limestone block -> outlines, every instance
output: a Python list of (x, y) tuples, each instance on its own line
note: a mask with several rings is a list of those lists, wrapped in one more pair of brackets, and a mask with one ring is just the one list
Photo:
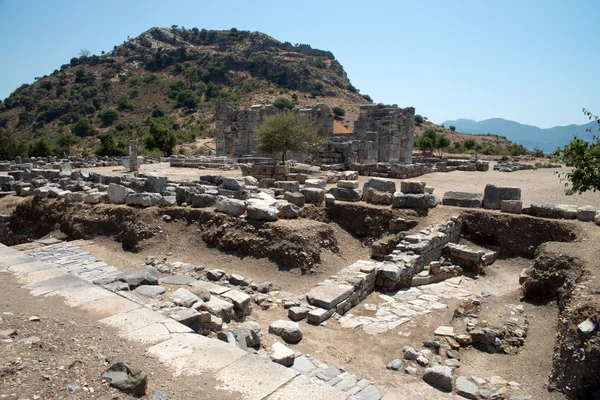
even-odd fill
[(425, 193), (425, 182), (417, 181), (401, 181), (401, 192), (407, 194), (421, 194)]
[(246, 205), (245, 201), (236, 199), (232, 199), (227, 197), (222, 196), (218, 196), (216, 200), (216, 207), (217, 211), (236, 216), (242, 215), (246, 210)]
[(522, 201), (520, 200), (503, 200), (502, 199), (500, 207), (502, 213), (503, 212), (515, 214), (521, 214), (522, 212)]
[(363, 201), (370, 202), (374, 192), (377, 191), (377, 192), (390, 193), (390, 196), (396, 192), (396, 183), (392, 180), (380, 178), (370, 178), (363, 186)]
[(221, 183), (222, 188), (227, 190), (236, 191), (245, 190), (246, 186), (243, 179), (231, 178), (225, 177), (222, 181), (222, 185)]
[(254, 220), (265, 221), (276, 221), (279, 216), (279, 212), (277, 208), (273, 206), (270, 206), (262, 204), (255, 204), (247, 207), (246, 211), (247, 217)]
[(303, 188), (301, 191), (305, 198), (305, 203), (317, 205), (321, 205), (325, 198), (325, 190), (318, 188)]
[(358, 180), (339, 180), (337, 183), (337, 187), (340, 188), (353, 189), (357, 189), (359, 188), (359, 184)]
[(429, 208), (430, 198), (434, 195), (426, 194), (405, 194), (401, 192), (395, 192), (392, 198), (392, 208)]
[(577, 206), (571, 205), (559, 205), (543, 203), (536, 203), (531, 205), (530, 210), (530, 215), (547, 218), (562, 219), (560, 218), (569, 219), (576, 219), (578, 210)]
[(342, 284), (340, 285), (319, 285), (312, 289), (307, 295), (307, 300), (309, 304), (327, 309), (331, 309), (347, 298), (353, 293), (354, 289), (351, 285)]
[(304, 183), (304, 187), (307, 188), (316, 188), (325, 189), (327, 184), (327, 182), (323, 179), (307, 179)]
[(483, 207), (487, 209), (501, 209), (501, 200), (521, 200), (521, 189), (514, 187), (502, 187), (491, 184), (487, 184), (484, 191)]
[(336, 200), (352, 202), (357, 202), (362, 200), (362, 190), (358, 189), (349, 189), (336, 187), (329, 189), (328, 193), (333, 195)]
[(303, 207), (305, 203), (305, 195), (299, 192), (290, 192), (288, 191), (284, 193), (284, 200), (287, 200), (288, 202), (293, 204), (299, 207)]
[(475, 208), (481, 208), (483, 203), (483, 196), (478, 193), (463, 192), (455, 191), (449, 191), (444, 194), (442, 201), (443, 205), (460, 207)]
[(166, 189), (167, 183), (167, 178), (163, 176), (154, 176), (152, 175), (147, 177), (144, 186), (144, 191), (152, 193), (162, 193)]
[(144, 207), (148, 207), (158, 205), (159, 201), (162, 196), (157, 193), (151, 193), (145, 192), (143, 193), (129, 193), (126, 198), (126, 204), (131, 205), (139, 205)]
[(133, 190), (125, 187), (125, 186), (113, 183), (110, 183), (107, 190), (108, 195), (109, 199), (112, 204), (125, 204), (127, 195), (134, 192)]
[(596, 215), (600, 210), (594, 207), (587, 205), (589, 206), (579, 207), (577, 211), (577, 218), (581, 221), (588, 222), (593, 221)]
[(275, 181), (274, 183), (274, 187), (279, 189), (283, 189), (284, 191), (295, 192), (299, 192), (300, 190), (300, 185), (298, 181)]

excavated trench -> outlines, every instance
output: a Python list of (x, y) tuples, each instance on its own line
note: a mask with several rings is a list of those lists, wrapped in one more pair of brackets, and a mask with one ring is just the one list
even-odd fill
[[(207, 245), (242, 256), (266, 257), (278, 264), (310, 271), (322, 262), (320, 253), (325, 250), (337, 253), (339, 249), (332, 223), (338, 225), (356, 238), (368, 243), (414, 227), (418, 222), (418, 215), (410, 210), (400, 210), (349, 203), (339, 203), (325, 207), (305, 207), (300, 219), (261, 223), (217, 213), (212, 210), (175, 207), (142, 209), (124, 206), (106, 205), (93, 205), (46, 199), (42, 200), (33, 198), (20, 203), (12, 214), (9, 227), (0, 226), (0, 241), (8, 245), (23, 243), (42, 237), (59, 229), (71, 240), (93, 238), (99, 236), (111, 237), (122, 243), (124, 249), (136, 252), (149, 245), (159, 235), (161, 223), (172, 220), (184, 221)], [(581, 247), (586, 239), (585, 234), (576, 223), (478, 210), (467, 210), (460, 214), (463, 236), (474, 243), (497, 250), (501, 258), (523, 257), (533, 260), (521, 275), (522, 299), (533, 303), (557, 300), (559, 307), (558, 330), (549, 385), (551, 389), (561, 391), (571, 398), (598, 398), (600, 383), (597, 379), (597, 373), (600, 369), (600, 334), (598, 329), (590, 335), (581, 335), (576, 326), (586, 319), (600, 323), (599, 290), (581, 289), (582, 284), (587, 288), (598, 267), (599, 254), (583, 257)], [(398, 220), (405, 224), (398, 230)]]
[(600, 333), (598, 329), (585, 333), (577, 326), (587, 320), (592, 321), (597, 328), (600, 322), (600, 292), (597, 279), (600, 255), (597, 245), (599, 234), (594, 226), (591, 231), (585, 231), (575, 222), (550, 220), (520, 215), (501, 214), (492, 212), (470, 210), (462, 213), (463, 235), (476, 243), (497, 248), (500, 256), (506, 258), (518, 256), (532, 259), (530, 266), (524, 270), (519, 278), (522, 289), (522, 299), (537, 305), (556, 299), (559, 308), (558, 328), (548, 385), (549, 389), (562, 392), (569, 398), (577, 399), (600, 398), (600, 382), (597, 378), (600, 367)]

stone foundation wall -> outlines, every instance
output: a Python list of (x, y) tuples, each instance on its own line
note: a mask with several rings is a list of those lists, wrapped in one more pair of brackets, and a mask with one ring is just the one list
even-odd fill
[(290, 175), (290, 166), (286, 164), (287, 165), (261, 164), (240, 164), (239, 166), (242, 172), (242, 176), (251, 176), (259, 180), (264, 179), (274, 179), (277, 181), (286, 181), (289, 173)]

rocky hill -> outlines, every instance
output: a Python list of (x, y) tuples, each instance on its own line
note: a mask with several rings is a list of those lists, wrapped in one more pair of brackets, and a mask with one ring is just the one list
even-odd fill
[[(48, 75), (37, 79), (34, 83), (22, 85), (0, 104), (0, 159), (20, 154), (43, 156), (51, 153), (63, 155), (69, 152), (88, 154), (99, 150), (102, 155), (118, 155), (126, 151), (126, 144), (130, 138), (140, 138), (148, 151), (161, 152), (171, 144), (192, 143), (204, 136), (210, 135), (214, 125), (214, 106), (217, 101), (226, 101), (245, 107), (259, 103), (269, 103), (281, 97), (300, 107), (322, 102), (344, 109), (343, 123), (352, 129), (352, 121), (357, 118), (360, 103), (371, 102), (370, 97), (361, 94), (351, 83), (344, 69), (331, 52), (279, 41), (262, 33), (235, 30), (220, 31), (174, 28), (153, 28), (101, 55), (82, 54)], [(187, 145), (194, 152), (195, 145)]]

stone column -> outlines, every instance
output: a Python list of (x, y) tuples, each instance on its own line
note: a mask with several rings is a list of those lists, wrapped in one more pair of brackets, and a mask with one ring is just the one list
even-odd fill
[(137, 172), (139, 168), (137, 156), (138, 156), (137, 141), (132, 139), (129, 143), (130, 161), (130, 169), (129, 167), (130, 172)]

